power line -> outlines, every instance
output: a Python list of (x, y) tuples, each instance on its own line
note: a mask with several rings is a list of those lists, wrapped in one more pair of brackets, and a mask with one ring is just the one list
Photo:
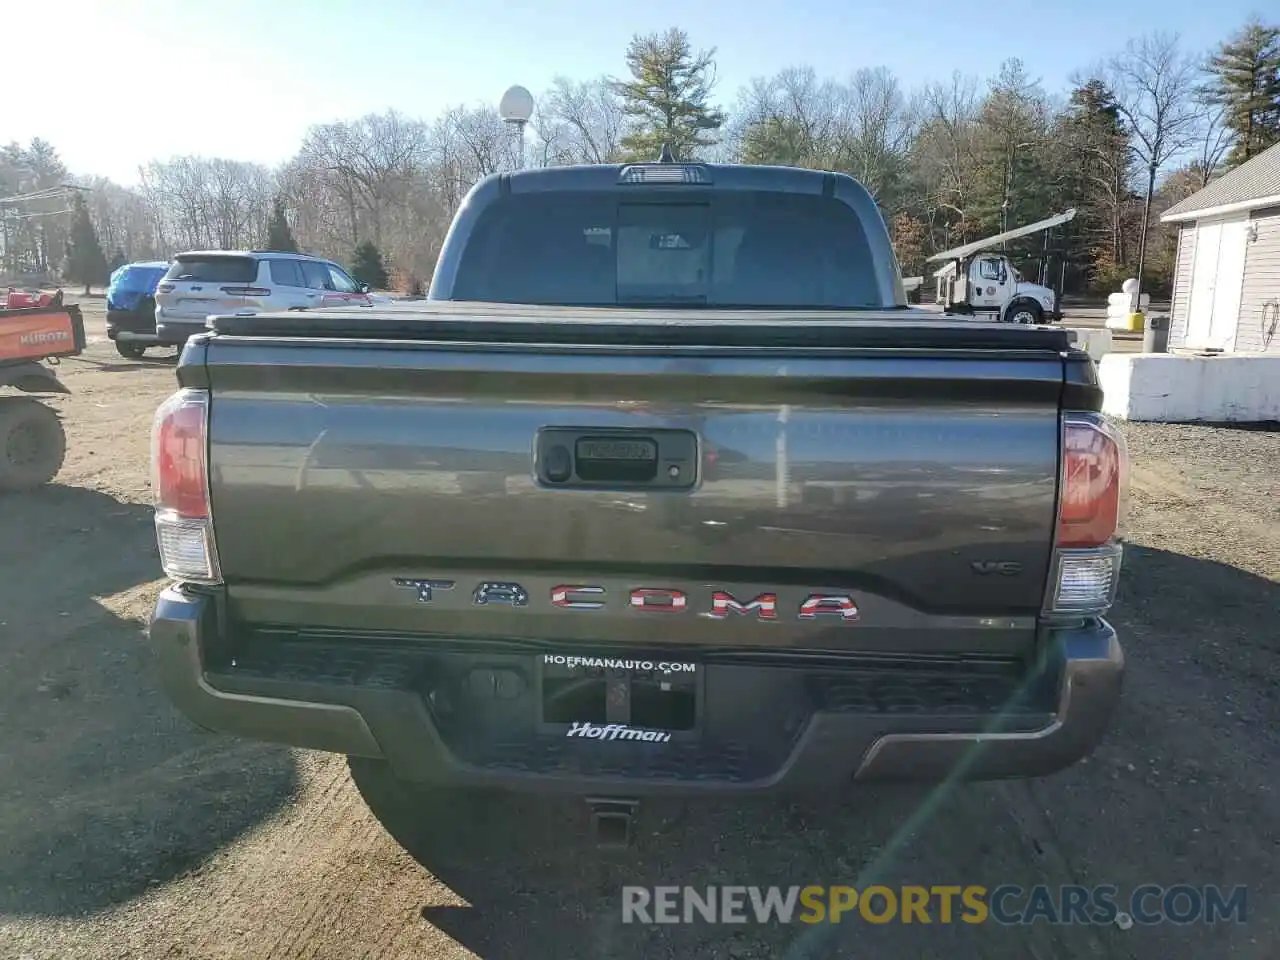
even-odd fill
[(41, 217), (61, 215), (74, 212), (74, 208), (65, 208), (60, 210), (40, 212), (24, 213), (16, 213), (4, 215), (4, 219), (10, 221), (28, 220)]
[(17, 195), (0, 199), (0, 204), (16, 204), (46, 199), (60, 198), (71, 192), (89, 192), (91, 188), (65, 183), (56, 186), (44, 188), (30, 193)]

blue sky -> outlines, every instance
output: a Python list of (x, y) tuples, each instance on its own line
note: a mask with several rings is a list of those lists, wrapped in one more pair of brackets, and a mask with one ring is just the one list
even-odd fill
[(559, 73), (580, 77), (623, 71), (622, 54), (631, 35), (680, 25), (698, 47), (718, 46), (719, 99), (727, 104), (749, 78), (805, 62), (824, 75), (842, 77), (862, 66), (889, 66), (909, 87), (959, 70), (988, 78), (1006, 56), (1020, 56), (1051, 91), (1065, 85), (1071, 73), (1122, 45), (1126, 36), (1151, 28), (1180, 32), (1189, 48), (1207, 49), (1264, 7), (1255, 0), (1029, 0), (1006, 4), (825, 0), (743, 0), (739, 2), (587, 0), (307, 0), (13, 0), (4, 13), (5, 63), (10, 81), (0, 99), (0, 143), (39, 135), (53, 142), (73, 171), (135, 182), (138, 163), (179, 154), (205, 154), (274, 164), (290, 156), (308, 125), (390, 108), (428, 118), (451, 104), (493, 102), (514, 82), (539, 92)]

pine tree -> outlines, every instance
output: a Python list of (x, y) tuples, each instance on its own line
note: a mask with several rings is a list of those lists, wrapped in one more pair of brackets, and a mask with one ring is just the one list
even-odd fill
[(974, 143), (976, 189), (966, 210), (967, 217), (975, 220), (983, 234), (995, 234), (1042, 218), (1049, 213), (1050, 199), (1047, 195), (1050, 182), (1045, 170), (1048, 113), (1044, 92), (1019, 59), (1012, 58), (1003, 62), (979, 111)]
[(298, 248), (288, 223), (282, 198), (278, 196), (274, 199), (272, 214), (267, 226), (267, 250), (282, 252), (297, 252)]
[(128, 263), (128, 259), (122, 249), (117, 248), (109, 263), (109, 272), (113, 273), (122, 266)]
[(1225, 107), (1227, 126), (1234, 136), (1234, 143), (1227, 159), (1228, 167), (1238, 165), (1280, 140), (1280, 26), (1265, 26), (1254, 18), (1229, 40), (1225, 41), (1209, 59), (1207, 69), (1213, 78), (1205, 92), (1208, 103)]
[(716, 141), (708, 133), (721, 129), (726, 119), (724, 113), (709, 103), (715, 81), (714, 48), (694, 53), (687, 34), (678, 28), (672, 28), (663, 33), (633, 36), (626, 52), (626, 62), (632, 78), (611, 83), (614, 90), (622, 99), (624, 114), (631, 120), (632, 128), (620, 143), (633, 159), (656, 160), (663, 145), (668, 144), (677, 160), (694, 159), (699, 149), (714, 145)]
[(1126, 214), (1132, 203), (1133, 153), (1129, 133), (1124, 124), (1116, 97), (1103, 80), (1092, 78), (1072, 91), (1065, 114), (1060, 119), (1056, 138), (1059, 163), (1058, 179), (1061, 185), (1061, 206), (1078, 209), (1076, 228), (1086, 248), (1081, 251), (1087, 256), (1095, 283), (1114, 286), (1115, 275), (1123, 272), (1126, 259)]
[(376, 245), (370, 240), (365, 240), (355, 248), (351, 265), (351, 273), (356, 280), (367, 284), (375, 290), (384, 290), (389, 288), (388, 273), (382, 256)]
[(70, 237), (67, 247), (66, 278), (84, 285), (84, 294), (88, 295), (92, 284), (106, 284), (109, 274), (108, 263), (100, 245), (97, 233), (82, 195), (77, 193), (74, 200)]

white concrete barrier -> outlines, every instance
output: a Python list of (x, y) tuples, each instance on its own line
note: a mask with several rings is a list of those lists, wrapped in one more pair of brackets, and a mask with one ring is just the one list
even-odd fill
[(1136, 281), (1126, 281), (1126, 292), (1110, 294), (1108, 298), (1107, 312), (1105, 326), (1111, 330), (1133, 331), (1132, 314), (1139, 313), (1146, 314), (1150, 306), (1150, 298), (1148, 294), (1135, 295)]
[(1088, 353), (1096, 362), (1111, 352), (1113, 340), (1111, 330), (1104, 328), (1066, 328), (1076, 335), (1076, 345)]
[(1238, 354), (1211, 356), (1184, 356), (1168, 354), (1109, 354), (1098, 363), (1099, 377), (1104, 393), (1103, 412), (1117, 418), (1136, 421), (1175, 422), (1252, 422), (1280, 420), (1280, 354)]

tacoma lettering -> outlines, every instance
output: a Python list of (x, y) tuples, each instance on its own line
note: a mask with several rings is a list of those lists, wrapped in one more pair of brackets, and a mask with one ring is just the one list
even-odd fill
[(708, 616), (714, 619), (726, 619), (731, 612), (742, 615), (755, 611), (758, 619), (775, 620), (777, 616), (777, 599), (775, 594), (769, 593), (762, 594), (745, 604), (738, 602), (731, 593), (717, 590), (712, 596), (712, 610)]
[[(637, 587), (626, 592), (625, 606), (636, 613), (677, 614), (700, 608), (699, 616), (709, 619), (726, 620), (738, 617), (753, 618), (757, 621), (777, 622), (781, 616), (777, 592), (763, 592), (748, 600), (741, 600), (727, 590), (710, 589), (709, 604), (694, 602), (685, 591), (673, 588)], [(602, 610), (609, 606), (607, 587), (596, 584), (559, 584), (550, 588), (546, 596), (549, 607), (560, 610), (587, 611)], [(845, 594), (810, 594), (794, 611), (794, 616), (802, 620), (829, 618), (851, 623), (859, 620), (859, 609), (853, 597)], [(507, 581), (480, 581), (471, 591), (471, 601), (473, 605), (524, 608), (537, 606), (530, 594), (520, 583)], [(394, 585), (415, 591), (418, 603), (431, 604), (443, 599), (437, 594), (453, 590), (457, 584), (454, 580), (425, 578), (394, 578)]]
[(589, 597), (602, 597), (606, 592), (603, 587), (588, 585), (561, 585), (553, 588), (551, 592), (551, 601), (554, 606), (564, 609), (600, 609), (604, 607), (604, 601), (600, 599), (585, 599)]

